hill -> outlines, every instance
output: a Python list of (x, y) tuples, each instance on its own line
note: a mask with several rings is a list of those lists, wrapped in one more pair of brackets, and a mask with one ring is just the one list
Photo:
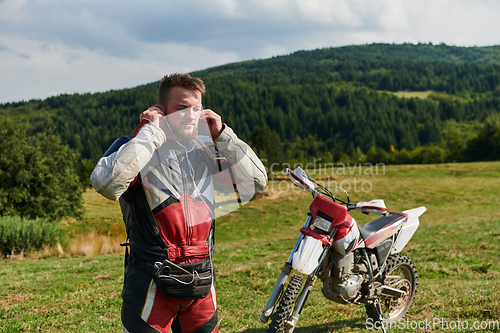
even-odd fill
[[(430, 161), (498, 159), (498, 155), (475, 155), (465, 150), (467, 142), (455, 143), (458, 137), (466, 141), (480, 136), (480, 124), (500, 113), (500, 46), (482, 47), (461, 47), (425, 44), (372, 44), (296, 52), (289, 55), (225, 65), (191, 73), (203, 79), (208, 87), (203, 104), (221, 114), (222, 118), (242, 138), (253, 143), (262, 156), (274, 162), (305, 160), (321, 156), (323, 160), (331, 162), (349, 158), (356, 160), (369, 152), (414, 151), (423, 147), (440, 147), (439, 157)], [(138, 122), (138, 114), (156, 102), (157, 82), (133, 88), (93, 94), (65, 94), (41, 100), (4, 104), (0, 105), (0, 115), (15, 118), (26, 123), (29, 134), (47, 130), (58, 133), (64, 142), (79, 152), (89, 168), (118, 136), (131, 133)], [(406, 92), (433, 91), (425, 98), (400, 98), (393, 93), (400, 91)], [(497, 121), (493, 118), (490, 122), (495, 134)], [(426, 160), (415, 158), (403, 162), (417, 162)]]

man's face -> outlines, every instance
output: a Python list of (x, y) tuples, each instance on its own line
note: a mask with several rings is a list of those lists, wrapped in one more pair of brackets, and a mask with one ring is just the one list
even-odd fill
[(193, 140), (196, 138), (198, 131), (198, 123), (201, 112), (201, 92), (194, 90), (190, 90), (180, 87), (173, 87), (170, 93), (170, 98), (167, 105), (166, 116), (167, 114), (167, 120), (173, 132), (178, 140), (189, 141)]

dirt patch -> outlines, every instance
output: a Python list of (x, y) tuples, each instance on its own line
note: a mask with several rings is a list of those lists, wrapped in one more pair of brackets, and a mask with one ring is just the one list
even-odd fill
[(500, 277), (500, 272), (495, 271), (491, 271), (487, 273), (484, 275), (488, 278), (496, 278)]
[(25, 293), (27, 294), (9, 294), (5, 296), (0, 296), (0, 306), (5, 307), (9, 306), (13, 304), (27, 300), (33, 297), (35, 297), (35, 295), (30, 293)]
[(258, 200), (263, 199), (269, 197), (269, 192), (267, 191), (263, 191), (259, 192), (256, 196), (255, 194), (254, 200)]

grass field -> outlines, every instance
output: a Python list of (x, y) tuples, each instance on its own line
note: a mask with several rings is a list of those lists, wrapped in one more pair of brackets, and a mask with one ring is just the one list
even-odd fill
[(400, 92), (395, 92), (394, 95), (401, 98), (418, 98), (425, 99), (434, 91), (398, 91)]
[[(409, 325), (421, 324), (422, 329), (394, 329), (389, 332), (491, 331), (474, 329), (473, 324), (484, 328), (500, 321), (500, 163), (386, 166), (377, 170), (367, 167), (360, 170), (350, 167), (316, 171), (315, 179), (349, 187), (352, 202), (383, 198), (389, 209), (399, 211), (425, 205), (428, 211), (421, 217), (421, 226), (403, 252), (413, 259), (419, 272), (419, 289), (414, 305), (407, 317)], [(120, 294), (123, 281), (123, 255), (116, 253), (107, 255), (65, 256), (0, 261), (0, 332), (121, 332), (120, 313)], [(307, 194), (290, 188), (287, 182), (275, 181), (268, 186), (268, 196), (251, 202), (243, 208), (221, 218), (217, 221), (215, 262), (217, 275), (220, 332), (265, 332), (266, 325), (260, 323), (259, 318), (283, 265), (290, 253), (307, 212), (311, 197)], [(336, 305), (321, 296), (320, 285), (315, 285), (294, 332), (371, 332), (366, 327), (364, 307)], [(106, 236), (112, 242), (124, 241), (122, 221), (117, 203), (107, 201), (89, 190), (85, 196), (87, 215), (83, 221), (65, 221), (65, 225), (75, 237), (82, 233)], [(374, 217), (354, 212), (353, 216), (362, 224)], [(457, 323), (470, 325), (468, 330), (451, 329)], [(448, 321), (448, 328), (438, 325), (436, 320)], [(426, 321), (437, 325), (424, 327)]]

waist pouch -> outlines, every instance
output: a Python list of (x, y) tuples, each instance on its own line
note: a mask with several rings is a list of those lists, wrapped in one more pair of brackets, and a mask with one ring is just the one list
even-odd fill
[(166, 297), (178, 299), (201, 299), (206, 297), (210, 293), (212, 282), (212, 266), (210, 258), (200, 261), (176, 265), (166, 261), (160, 266), (158, 261), (157, 272), (153, 275), (153, 279), (157, 286)]

